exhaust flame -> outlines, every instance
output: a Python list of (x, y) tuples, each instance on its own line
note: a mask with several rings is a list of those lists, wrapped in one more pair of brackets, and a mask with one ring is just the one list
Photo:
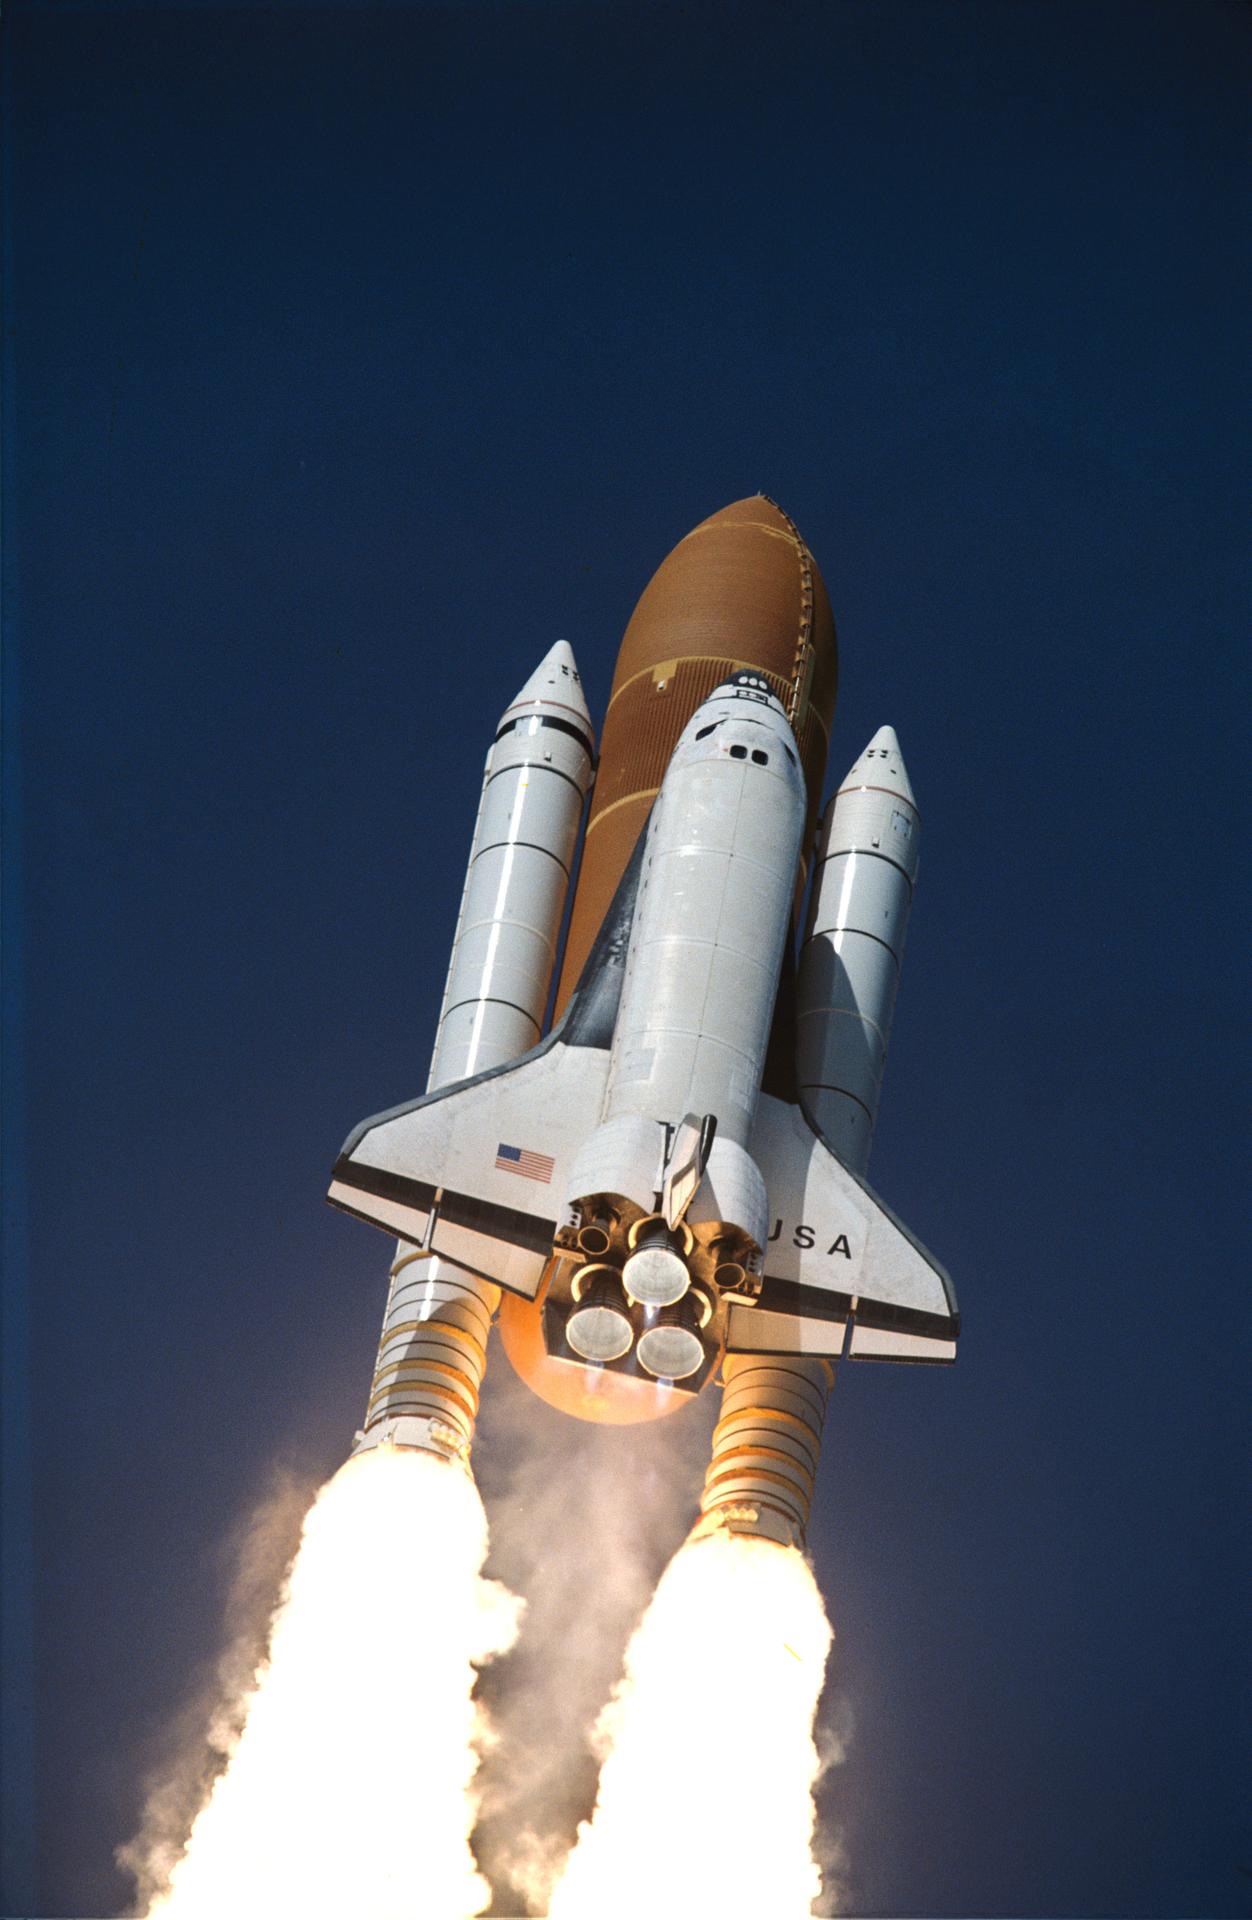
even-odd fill
[(492, 1897), (469, 1846), (477, 1809), (474, 1778), (489, 1728), (473, 1696), (477, 1667), (513, 1644), (522, 1604), (504, 1587), (481, 1576), (488, 1535), (479, 1494), (468, 1474), (425, 1453), (381, 1447), (350, 1460), (322, 1490), (310, 1511), (236, 1744), (191, 1829), (185, 1852), (148, 1910), (149, 1920), (271, 1920), (278, 1914), (300, 1914), (303, 1920), (342, 1920), (345, 1913), (394, 1920), (421, 1912), (449, 1920), (481, 1914)]
[(724, 1920), (757, 1920), (764, 1914), (792, 1920), (811, 1913), (823, 1883), (813, 1852), (815, 1821), (813, 1788), (822, 1768), (812, 1733), (832, 1633), (812, 1571), (799, 1552), (753, 1538), (715, 1535), (685, 1544), (671, 1563), (627, 1651), (624, 1677), (596, 1726), (595, 1739), (603, 1761), (595, 1813), (583, 1826), (549, 1906), (550, 1920), (635, 1920), (643, 1908), (657, 1920), (709, 1911)]

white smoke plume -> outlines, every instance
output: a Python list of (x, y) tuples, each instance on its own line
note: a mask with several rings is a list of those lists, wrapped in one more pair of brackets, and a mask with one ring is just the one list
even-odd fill
[(289, 1464), (279, 1462), (271, 1469), (269, 1489), (214, 1553), (214, 1584), (225, 1583), (223, 1651), (189, 1686), (186, 1701), (162, 1731), (144, 1786), (144, 1803), (139, 1832), (115, 1851), (118, 1865), (133, 1878), (137, 1890), (132, 1912), (143, 1913), (168, 1886), (171, 1870), (183, 1852), (193, 1822), (240, 1734), (245, 1704), (265, 1655), (274, 1610), (299, 1543), (303, 1520), (318, 1490), (315, 1478), (299, 1476)]
[(626, 1654), (625, 1673), (596, 1730), (603, 1761), (594, 1816), (584, 1826), (549, 1901), (550, 1920), (626, 1920), (645, 1908), (654, 1920), (683, 1920), (693, 1912), (716, 1913), (720, 1920), (798, 1920), (812, 1913), (823, 1893), (821, 1865), (814, 1851), (816, 1816), (813, 1794), (823, 1764), (812, 1732), (833, 1634), (811, 1568), (800, 1553), (754, 1539), (719, 1535), (685, 1545), (670, 1565)]
[(831, 1689), (829, 1684), (820, 1704), (814, 1738), (818, 1756), (818, 1771), (814, 1785), (814, 1801), (817, 1810), (812, 1852), (821, 1877), (821, 1891), (813, 1906), (814, 1916), (833, 1916), (847, 1911), (849, 1861), (843, 1826), (831, 1810), (832, 1793), (819, 1791), (834, 1769), (846, 1761), (853, 1734), (853, 1714), (849, 1698)]
[(624, 1651), (664, 1567), (688, 1531), (696, 1511), (717, 1397), (712, 1391), (666, 1419), (633, 1427), (595, 1427), (552, 1410), (536, 1400), (497, 1351), (491, 1365), (475, 1456), (491, 1521), (492, 1571), (525, 1599), (527, 1615), (514, 1652), (484, 1675), (482, 1689), (498, 1738), (481, 1771), (482, 1812), (474, 1843), (479, 1862), (496, 1887), (499, 1912), (541, 1914), (579, 1825), (595, 1802), (597, 1766), (591, 1733), (621, 1671)]
[(308, 1920), (409, 1920), (417, 1911), (446, 1920), (468, 1920), (489, 1905), (490, 1892), (469, 1847), (477, 1806), (475, 1773), (490, 1731), (474, 1692), (480, 1666), (512, 1644), (521, 1604), (500, 1584), (482, 1577), (488, 1536), (481, 1502), (469, 1475), (422, 1452), (377, 1449), (348, 1462), (322, 1490), (311, 1509), (271, 1631), (268, 1651), (245, 1698), (219, 1722), (219, 1729), (240, 1729), (177, 1860), (150, 1852), (133, 1863), (149, 1899), (149, 1920), (270, 1920), (282, 1913)]

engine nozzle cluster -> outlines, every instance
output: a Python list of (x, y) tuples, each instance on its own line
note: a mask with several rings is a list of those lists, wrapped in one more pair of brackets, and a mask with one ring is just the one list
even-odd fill
[(712, 1355), (703, 1334), (713, 1317), (714, 1303), (703, 1285), (694, 1284), (689, 1259), (694, 1247), (693, 1236), (683, 1226), (671, 1230), (658, 1215), (636, 1220), (629, 1232), (620, 1265), (602, 1257), (610, 1252), (613, 1224), (593, 1219), (579, 1230), (578, 1244), (587, 1261), (570, 1278), (571, 1308), (564, 1322), (564, 1341), (573, 1354), (588, 1364), (606, 1366), (632, 1357), (643, 1372), (657, 1381), (689, 1381)]

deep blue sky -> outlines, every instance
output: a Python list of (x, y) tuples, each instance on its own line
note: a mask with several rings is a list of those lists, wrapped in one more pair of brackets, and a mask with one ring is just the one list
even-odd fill
[[(107, 1914), (125, 1895), (110, 1849), (133, 1830), (150, 1742), (220, 1638), (221, 1542), (281, 1456), (330, 1473), (360, 1416), (383, 1300), (385, 1244), (322, 1204), (327, 1167), (349, 1126), (422, 1085), (485, 747), (498, 712), (555, 636), (573, 641), (599, 718), (623, 624), (654, 566), (696, 520), (760, 487), (796, 517), (828, 580), (844, 661), (832, 778), (885, 720), (898, 728), (924, 814), (922, 867), (871, 1178), (955, 1274), (966, 1328), (956, 1371), (843, 1370), (832, 1407), (813, 1555), (839, 1631), (832, 1672), (856, 1729), (829, 1801), (849, 1840), (851, 1901), (863, 1914), (1240, 1915), (1252, 1896), (1241, 1490), (1246, 1476), (1246, 1245), (1238, 1231), (1246, 986), (1246, 617), (1238, 510), (1247, 493), (1247, 12), (1225, 5), (730, 4), (138, 10), (16, 0), (6, 18), (9, 287), (6, 413), (8, 1210), (5, 1579), (14, 1605), (6, 1797), (19, 1829), (33, 1749), (38, 1885), (13, 1839), (2, 1911)], [(32, 1569), (34, 1682), (20, 1640)]]

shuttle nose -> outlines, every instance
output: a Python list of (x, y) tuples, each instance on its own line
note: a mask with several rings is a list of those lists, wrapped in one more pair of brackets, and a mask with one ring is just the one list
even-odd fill
[(732, 674), (713, 691), (712, 699), (737, 698), (745, 703), (747, 711), (764, 706), (774, 711), (785, 721), (787, 710), (763, 673), (744, 668)]

